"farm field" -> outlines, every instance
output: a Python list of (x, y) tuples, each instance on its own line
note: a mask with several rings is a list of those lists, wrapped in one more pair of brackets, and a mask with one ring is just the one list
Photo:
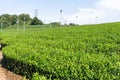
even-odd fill
[(4, 64), (3, 62), (4, 66), (5, 67), (17, 73), (27, 77), (27, 78), (34, 79), (31, 75), (36, 74), (36, 80), (39, 76), (39, 75), (47, 77), (44, 79), (48, 79), (69, 80), (119, 80), (120, 78), (120, 23), (108, 23), (106, 24), (89, 25), (79, 26), (64, 27), (38, 28), (40, 27), (34, 28), (30, 28), (25, 30), (7, 30), (7, 29), (0, 32), (0, 38), (2, 43), (7, 45), (3, 48), (4, 60), (3, 58)]

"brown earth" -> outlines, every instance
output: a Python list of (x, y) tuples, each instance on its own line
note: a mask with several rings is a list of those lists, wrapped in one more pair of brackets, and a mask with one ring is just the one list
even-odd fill
[[(22, 76), (15, 74), (12, 72), (8, 70), (1, 66), (3, 65), (0, 63), (0, 80), (24, 80)], [(2, 60), (3, 56), (2, 55), (2, 51), (0, 51), (0, 62)]]

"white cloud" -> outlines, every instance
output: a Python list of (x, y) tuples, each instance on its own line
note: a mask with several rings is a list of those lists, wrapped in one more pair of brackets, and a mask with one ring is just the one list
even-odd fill
[[(67, 15), (62, 14), (62, 24), (66, 24), (67, 22), (67, 24), (72, 23), (83, 24), (96, 23), (96, 17), (101, 17), (103, 14), (103, 12), (96, 10), (98, 9), (84, 8), (80, 8), (79, 7), (78, 12), (71, 14), (65, 14)], [(48, 19), (47, 17), (46, 19), (44, 20), (48, 23), (56, 21), (59, 22), (60, 21), (59, 17), (60, 19), (60, 16), (55, 15), (57, 16), (54, 15), (54, 16)], [(43, 19), (45, 18), (44, 16)]]
[(114, 9), (120, 9), (120, 0), (101, 0), (98, 4), (102, 7)]
[[(75, 13), (71, 15), (68, 15), (64, 17), (68, 20), (68, 22), (72, 22), (72, 23), (78, 23), (78, 24), (89, 24), (92, 23), (92, 24), (96, 23), (96, 19), (98, 19), (99, 17), (102, 17), (104, 15), (104, 12), (100, 10), (97, 10), (97, 9), (91, 9), (91, 8), (80, 8), (77, 13)], [(77, 18), (76, 16), (78, 16)], [(97, 18), (96, 18), (97, 17)]]
[[(66, 20), (67, 19), (69, 24), (69, 22), (76, 23), (76, 19), (77, 21), (77, 23), (80, 24), (88, 24), (92, 23), (90, 24), (100, 23), (111, 22), (118, 21), (120, 16), (119, 12), (120, 14), (119, 8), (120, 10), (120, 0), (100, 0), (97, 4), (96, 3), (94, 8), (80, 8), (79, 7), (78, 12), (74, 13), (73, 14), (64, 16)], [(75, 17), (78, 16), (77, 18)]]

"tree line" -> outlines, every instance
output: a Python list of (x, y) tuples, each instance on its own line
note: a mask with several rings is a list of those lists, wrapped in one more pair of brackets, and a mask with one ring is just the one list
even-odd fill
[(43, 24), (42, 20), (38, 19), (37, 17), (31, 18), (29, 14), (25, 14), (15, 15), (6, 14), (2, 14), (1, 16), (0, 14), (0, 23), (2, 23), (2, 26), (6, 27), (11, 25), (20, 24), (18, 25), (23, 25), (24, 23), (30, 25), (43, 25)]
[[(4, 28), (9, 26), (18, 24), (22, 26), (22, 25), (26, 24), (27, 25), (41, 25), (45, 24), (41, 21), (43, 20), (41, 20), (36, 17), (31, 18), (29, 14), (23, 14), (25, 13), (19, 15), (13, 14), (15, 15), (5, 14), (0, 15), (0, 28), (2, 26)], [(51, 25), (53, 27), (58, 27), (62, 25), (62, 26), (70, 26), (68, 25), (73, 26), (77, 25), (73, 23), (65, 24), (63, 25), (59, 22), (52, 22), (47, 25)]]

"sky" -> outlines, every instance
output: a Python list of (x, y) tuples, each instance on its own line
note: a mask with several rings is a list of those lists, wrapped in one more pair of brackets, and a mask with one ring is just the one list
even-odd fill
[[(43, 21), (44, 23), (59, 22), (61, 17), (61, 23), (64, 24), (72, 23), (79, 24), (94, 24), (103, 23), (114, 22), (119, 21), (120, 15), (120, 0), (2, 0), (0, 6), (0, 15), (3, 14), (15, 14), (20, 15), (18, 14), (24, 13), (28, 14), (32, 17), (36, 16), (35, 15), (35, 11), (37, 8), (37, 17)], [(60, 10), (62, 10), (62, 12), (60, 15)]]

